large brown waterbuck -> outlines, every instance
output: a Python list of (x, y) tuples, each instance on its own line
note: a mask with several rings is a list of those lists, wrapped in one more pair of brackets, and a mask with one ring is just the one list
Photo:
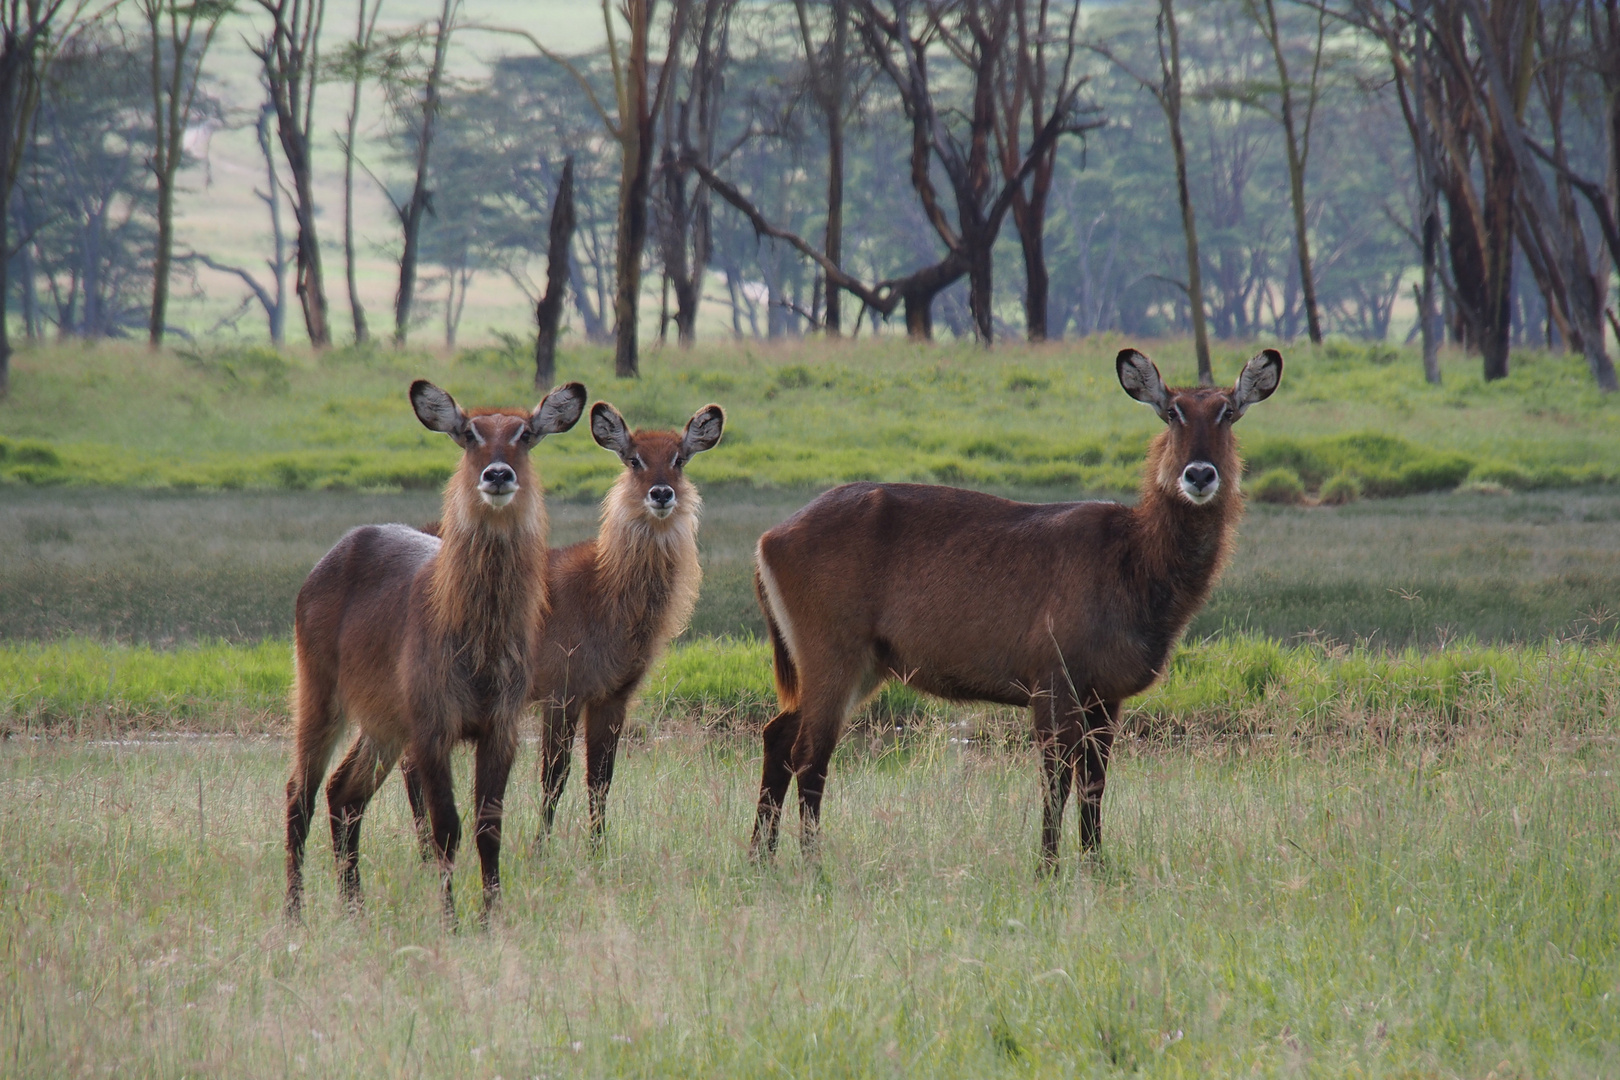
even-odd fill
[(1279, 385), (1283, 358), (1269, 348), (1249, 361), (1231, 388), (1168, 389), (1151, 360), (1128, 348), (1116, 360), (1117, 377), (1129, 396), (1152, 407), (1167, 427), (1151, 443), (1137, 505), (1089, 502), (1030, 505), (967, 490), (927, 485), (856, 483), (832, 489), (762, 536), (757, 547), (756, 588), (771, 638), (780, 712), (764, 729), (763, 773), (753, 841), (756, 857), (769, 858), (775, 847), (781, 810), (790, 782), (797, 780), (803, 848), (813, 856), (829, 761), (848, 714), (891, 678), (940, 697), (1029, 706), (1045, 775), (1041, 866), (1056, 868), (1062, 819), (1071, 786), (1078, 783), (1080, 846), (1096, 847), (1107, 764), (1122, 702), (1148, 688), (1163, 673), (1176, 640), (1206, 600), (1229, 555), (1242, 507), (1239, 457), (1231, 426)]
[(295, 619), (295, 763), (287, 791), (287, 911), (294, 918), (301, 912), (303, 854), (317, 790), (338, 740), (352, 720), (360, 734), (327, 785), (329, 814), (343, 897), (353, 908), (362, 897), (357, 859), (361, 821), (370, 798), (404, 751), (411, 756), (431, 823), (446, 916), (454, 920), (451, 874), (461, 831), (451, 787), (450, 752), (460, 739), (475, 742), (475, 840), (481, 860), (485, 920), (498, 897), (502, 802), (529, 694), (532, 644), (551, 610), (546, 591), (547, 523), (542, 490), (528, 453), (542, 437), (571, 429), (584, 411), (585, 389), (575, 382), (554, 389), (534, 410), (464, 410), (443, 390), (421, 379), (410, 386), (410, 402), (424, 426), (452, 437), (464, 454), (445, 490), (439, 537), (402, 525), (364, 526), (351, 531), (317, 564), (298, 595)]

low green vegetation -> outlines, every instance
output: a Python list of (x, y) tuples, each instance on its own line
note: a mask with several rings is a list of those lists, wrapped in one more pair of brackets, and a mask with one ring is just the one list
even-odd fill
[(744, 855), (757, 785), (758, 745), (717, 737), (631, 742), (620, 755), (605, 849), (591, 853), (577, 780), (545, 852), (527, 850), (540, 820), (532, 752), (522, 756), (508, 797), (503, 908), (488, 932), (473, 929), (477, 865), (467, 844), (456, 875), (465, 929), (450, 934), (437, 919), (437, 876), (421, 864), (398, 781), (385, 785), (367, 817), (361, 865), (368, 906), (359, 918), (341, 912), (323, 828), (311, 839), (307, 925), (292, 928), (281, 919), (284, 744), (254, 740), (172, 740), (143, 745), (13, 740), (0, 749), (1, 945), (9, 1002), (0, 1017), (7, 1075), (503, 1076), (1405, 1076), (1592, 1077), (1620, 1069), (1620, 751), (1611, 739), (1574, 739), (1532, 713), (1512, 735), (1326, 743), (1304, 753), (1279, 740), (1247, 739), (1162, 750), (1127, 741), (1110, 772), (1100, 856), (1076, 861), (1072, 814), (1064, 839), (1067, 870), (1052, 882), (1035, 877), (1038, 765), (1033, 751), (955, 744), (947, 733), (908, 736), (882, 750), (854, 739), (834, 762), (819, 870), (800, 859), (793, 815), (775, 868), (758, 869)]
[[(725, 344), (649, 355), (640, 381), (614, 380), (606, 351), (582, 346), (564, 354), (558, 371), (617, 403), (634, 425), (679, 425), (701, 404), (718, 400), (731, 415), (724, 450), (693, 464), (700, 481), (766, 487), (815, 487), (852, 479), (921, 480), (981, 486), (1132, 492), (1155, 419), (1119, 391), (1112, 366), (1119, 341), (1099, 340), (1039, 347), (915, 346), (889, 338), (856, 344), (800, 343), (771, 348)], [(0, 406), (0, 482), (202, 489), (435, 489), (456, 461), (453, 446), (423, 430), (410, 415), (403, 391), (413, 376), (433, 377), (470, 404), (531, 402), (526, 349), (513, 347), (468, 349), (452, 357), (343, 348), (316, 356), (245, 346), (156, 354), (113, 345), (40, 347), (17, 355), (12, 396)], [(1620, 432), (1611, 403), (1595, 390), (1579, 358), (1520, 353), (1511, 378), (1485, 385), (1469, 358), (1451, 357), (1442, 388), (1425, 384), (1416, 357), (1400, 350), (1333, 343), (1290, 348), (1282, 392), (1243, 422), (1250, 471), (1291, 470), (1311, 494), (1341, 476), (1370, 498), (1448, 490), (1469, 482), (1519, 491), (1620, 481)], [(600, 493), (618, 472), (616, 463), (579, 430), (545, 442), (538, 457), (550, 490), (559, 495)], [(1181, 341), (1147, 346), (1172, 381), (1190, 382), (1190, 348)], [(1230, 378), (1247, 354), (1228, 349), (1217, 361), (1219, 377)]]
[[(1130, 705), (1129, 725), (1147, 735), (1258, 733), (1319, 736), (1424, 726), (1444, 729), (1532, 711), (1573, 731), (1605, 728), (1620, 708), (1620, 645), (1612, 641), (1495, 647), (1462, 641), (1440, 651), (1278, 643), (1269, 639), (1235, 636), (1186, 643), (1177, 651), (1163, 682)], [(96, 731), (134, 728), (204, 731), (285, 731), (292, 670), (291, 643), (272, 640), (246, 646), (208, 643), (165, 651), (71, 639), (55, 643), (0, 646), (0, 727), (13, 731)], [(636, 731), (696, 723), (710, 730), (751, 726), (774, 712), (768, 644), (754, 640), (701, 638), (672, 647), (650, 675), (634, 718)], [(1026, 723), (1014, 710), (965, 710), (934, 701), (893, 682), (867, 708), (867, 722), (876, 727), (922, 723), (966, 725), (967, 737), (1020, 740)]]

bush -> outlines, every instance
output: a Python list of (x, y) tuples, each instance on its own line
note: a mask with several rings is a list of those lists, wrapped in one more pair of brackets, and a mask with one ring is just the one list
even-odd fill
[(1304, 485), (1298, 474), (1291, 469), (1277, 468), (1264, 473), (1251, 483), (1250, 490), (1252, 497), (1261, 502), (1277, 504), (1296, 504), (1302, 501), (1305, 491)]
[(1363, 495), (1361, 481), (1351, 473), (1342, 472), (1327, 480), (1322, 486), (1320, 492), (1320, 502), (1325, 505), (1343, 505), (1359, 500)]

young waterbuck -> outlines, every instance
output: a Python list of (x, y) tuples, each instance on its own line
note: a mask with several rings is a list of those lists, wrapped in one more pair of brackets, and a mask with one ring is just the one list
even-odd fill
[(1175, 641), (1205, 601), (1227, 559), (1242, 505), (1233, 423), (1277, 388), (1283, 364), (1279, 352), (1267, 349), (1247, 363), (1232, 389), (1167, 389), (1152, 361), (1129, 348), (1115, 360), (1119, 381), (1130, 396), (1152, 407), (1167, 426), (1150, 444), (1138, 505), (1090, 502), (1031, 505), (944, 486), (856, 483), (832, 489), (759, 539), (755, 587), (768, 624), (781, 711), (764, 729), (763, 774), (753, 842), (756, 858), (774, 853), (781, 809), (790, 781), (797, 778), (803, 845), (812, 855), (830, 757), (848, 714), (884, 682), (893, 678), (940, 697), (1029, 706), (1046, 776), (1041, 865), (1056, 869), (1063, 811), (1073, 782), (1079, 781), (1081, 848), (1097, 845), (1107, 761), (1122, 702), (1149, 687), (1163, 673)]
[[(719, 443), (726, 418), (720, 406), (711, 404), (699, 409), (682, 431), (630, 431), (613, 405), (600, 401), (592, 407), (591, 428), (595, 441), (618, 456), (626, 468), (602, 503), (599, 537), (550, 552), (545, 582), (552, 602), (551, 614), (533, 640), (531, 694), (542, 709), (543, 837), (550, 828), (568, 775), (579, 719), (585, 718), (586, 777), (591, 835), (599, 840), (604, 827), (604, 809), (627, 707), (654, 659), (688, 623), (702, 580), (696, 542), (702, 498), (683, 470), (691, 457)], [(407, 789), (421, 830), (423, 803), (412, 760), (406, 767)]]
[(352, 719), (360, 734), (327, 785), (328, 806), (342, 894), (352, 907), (361, 897), (357, 859), (361, 820), (368, 802), (403, 751), (410, 753), (429, 816), (446, 917), (454, 918), (450, 876), (461, 832), (451, 788), (450, 752), (459, 739), (475, 742), (475, 838), (482, 866), (485, 919), (498, 895), (502, 801), (530, 689), (530, 654), (550, 610), (545, 585), (547, 523), (541, 487), (528, 454), (541, 437), (570, 429), (582, 414), (586, 390), (575, 382), (554, 389), (534, 410), (483, 410), (468, 414), (443, 390), (420, 379), (409, 389), (412, 406), (425, 427), (451, 436), (464, 454), (444, 493), (440, 537), (402, 525), (362, 526), (351, 531), (316, 565), (296, 599), (295, 763), (287, 791), (287, 911), (295, 918), (301, 911), (303, 851), (318, 788), (335, 745)]

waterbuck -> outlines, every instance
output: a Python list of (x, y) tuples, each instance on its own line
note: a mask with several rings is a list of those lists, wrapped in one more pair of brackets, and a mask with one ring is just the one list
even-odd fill
[(543, 436), (569, 430), (582, 414), (586, 390), (576, 382), (556, 388), (533, 410), (463, 411), (444, 390), (420, 379), (409, 388), (414, 411), (426, 428), (451, 436), (464, 453), (444, 492), (440, 537), (402, 525), (363, 526), (349, 531), (317, 565), (298, 594), (295, 618), (295, 763), (287, 791), (287, 911), (295, 919), (301, 911), (303, 853), (317, 791), (335, 745), (352, 719), (360, 734), (330, 780), (326, 793), (342, 895), (353, 908), (362, 894), (357, 861), (361, 821), (368, 802), (403, 751), (411, 756), (429, 816), (446, 917), (455, 918), (450, 878), (461, 830), (451, 788), (450, 752), (459, 739), (475, 742), (475, 840), (481, 860), (485, 920), (498, 896), (502, 802), (529, 694), (531, 650), (550, 610), (545, 585), (547, 521), (541, 487), (528, 453)]
[(944, 698), (1029, 706), (1045, 776), (1041, 866), (1056, 869), (1063, 811), (1078, 773), (1080, 847), (1095, 848), (1108, 758), (1122, 703), (1160, 678), (1181, 631), (1203, 605), (1228, 557), (1241, 510), (1240, 463), (1231, 427), (1252, 405), (1272, 395), (1280, 380), (1282, 357), (1269, 348), (1248, 361), (1232, 389), (1170, 389), (1145, 354), (1126, 348), (1115, 360), (1118, 379), (1130, 397), (1151, 406), (1167, 426), (1150, 445), (1137, 506), (1094, 501), (1033, 505), (939, 485), (855, 483), (833, 488), (760, 538), (756, 558), (756, 589), (769, 629), (780, 712), (764, 729), (763, 773), (753, 841), (756, 858), (771, 857), (787, 787), (797, 778), (803, 846), (813, 856), (829, 760), (850, 711), (891, 678)]
[[(726, 416), (719, 405), (710, 404), (697, 411), (682, 431), (629, 431), (620, 413), (609, 403), (597, 402), (590, 413), (594, 440), (620, 458), (626, 468), (603, 501), (599, 536), (550, 553), (545, 577), (553, 610), (533, 641), (531, 695), (542, 709), (543, 838), (550, 829), (568, 774), (579, 721), (584, 716), (589, 821), (593, 842), (603, 835), (605, 806), (626, 711), (652, 662), (689, 621), (702, 579), (696, 542), (702, 498), (683, 471), (690, 458), (720, 442)], [(420, 833), (424, 806), (412, 761), (402, 766)]]

